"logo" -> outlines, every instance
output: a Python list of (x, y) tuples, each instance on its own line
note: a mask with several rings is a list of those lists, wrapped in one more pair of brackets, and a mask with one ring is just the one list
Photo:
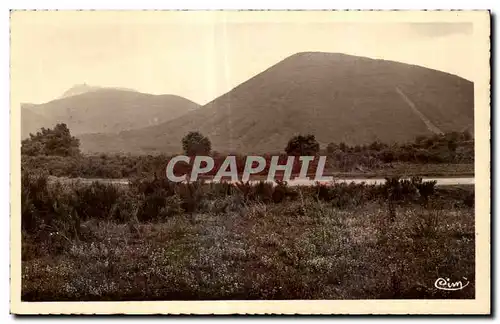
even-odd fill
[(449, 291), (454, 291), (461, 290), (469, 285), (469, 282), (466, 277), (461, 278), (467, 282), (463, 285), (462, 281), (451, 282), (449, 278), (439, 278), (435, 281), (434, 285), (437, 289)]
[[(298, 157), (292, 156), (287, 156), (285, 163), (280, 162), (280, 156), (272, 156), (270, 160), (260, 156), (247, 156), (240, 168), (237, 164), (236, 156), (227, 156), (221, 165), (216, 167), (214, 159), (210, 156), (195, 156), (193, 162), (190, 157), (181, 155), (173, 157), (168, 163), (166, 169), (166, 174), (168, 179), (173, 182), (196, 181), (200, 175), (214, 173), (213, 182), (219, 181), (224, 177), (229, 177), (234, 181), (240, 180), (239, 169), (243, 171), (241, 178), (244, 182), (248, 181), (252, 175), (265, 173), (267, 177), (267, 181), (274, 181), (277, 172), (284, 172), (283, 180), (286, 181), (290, 180), (293, 170), (296, 169), (299, 179), (305, 179), (309, 180), (308, 174), (309, 169), (314, 169), (314, 181), (333, 181), (333, 176), (324, 176), (324, 170), (326, 162), (326, 156), (302, 156)], [(190, 172), (179, 176), (174, 173), (175, 165), (180, 162), (187, 164), (191, 164)], [(310, 163), (314, 163), (311, 168)]]

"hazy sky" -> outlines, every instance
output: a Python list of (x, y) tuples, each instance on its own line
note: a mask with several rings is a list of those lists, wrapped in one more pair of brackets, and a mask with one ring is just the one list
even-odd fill
[(342, 22), (265, 19), (254, 21), (231, 19), (221, 19), (221, 15), (178, 13), (174, 16), (159, 12), (153, 15), (139, 14), (52, 12), (13, 13), (11, 26), (12, 72), (22, 86), (21, 96), (23, 102), (42, 103), (56, 98), (73, 85), (84, 83), (91, 85), (125, 87), (148, 93), (180, 95), (201, 104), (206, 103), (288, 56), (301, 51), (337, 52), (392, 60), (420, 65), (456, 74), (472, 81), (476, 79), (474, 64), (469, 64), (474, 52), (472, 23), (418, 23)]

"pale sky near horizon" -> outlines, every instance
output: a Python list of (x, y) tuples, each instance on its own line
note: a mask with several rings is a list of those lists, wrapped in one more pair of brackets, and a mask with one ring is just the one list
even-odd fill
[(87, 12), (69, 14), (64, 12), (47, 14), (33, 12), (29, 13), (18, 12), (11, 16), (11, 71), (22, 88), (18, 91), (22, 102), (41, 103), (55, 99), (75, 84), (132, 88), (141, 92), (157, 94), (176, 94), (203, 105), (294, 53), (306, 51), (336, 52), (391, 60), (420, 65), (458, 75), (472, 81), (478, 78), (471, 60), (474, 56), (473, 27), (472, 23), (411, 23), (298, 21), (250, 21), (224, 20), (212, 18), (197, 19), (195, 15), (174, 18), (160, 13), (153, 15), (133, 15), (101, 14), (92, 16)]

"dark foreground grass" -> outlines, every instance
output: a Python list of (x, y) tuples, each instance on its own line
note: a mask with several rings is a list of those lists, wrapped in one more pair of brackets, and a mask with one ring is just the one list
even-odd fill
[[(385, 204), (373, 201), (347, 208), (338, 208), (329, 201), (314, 199), (299, 193), (293, 200), (281, 204), (253, 202), (241, 206), (236, 200), (238, 196), (219, 197), (206, 204), (201, 212), (173, 214), (160, 222), (148, 223), (122, 223), (94, 218), (82, 222), (80, 239), (64, 240), (61, 250), (36, 254), (40, 242), (28, 236), (23, 237), (22, 288), (22, 299), (26, 301), (87, 300), (204, 300), (227, 299), (322, 299), (475, 298), (474, 245), (474, 209), (462, 205), (431, 209), (414, 204), (395, 207), (395, 219), (391, 221)], [(434, 282), (440, 277), (461, 280), (465, 276), (470, 283), (465, 289), (452, 292), (435, 289)]]

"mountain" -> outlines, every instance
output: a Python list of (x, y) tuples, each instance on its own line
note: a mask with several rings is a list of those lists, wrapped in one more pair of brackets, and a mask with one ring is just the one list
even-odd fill
[(28, 136), (30, 132), (35, 132), (42, 127), (52, 127), (58, 123), (66, 123), (73, 135), (88, 133), (112, 133), (159, 124), (178, 117), (187, 112), (197, 109), (199, 105), (187, 99), (173, 95), (156, 95), (146, 94), (134, 91), (109, 88), (101, 88), (79, 94), (75, 94), (39, 105), (29, 104), (22, 105), (21, 116), (22, 137)]
[(98, 152), (120, 151), (141, 153), (150, 152), (166, 152), (173, 153), (181, 151), (181, 138), (189, 131), (199, 131), (210, 138), (214, 150), (222, 152), (257, 153), (282, 151), (292, 135), (313, 133), (322, 146), (332, 142), (344, 142), (350, 144), (364, 144), (377, 140), (389, 143), (413, 140), (416, 136), (450, 131), (473, 130), (474, 118), (474, 83), (457, 76), (423, 67), (390, 61), (334, 53), (306, 52), (292, 55), (202, 107), (167, 122), (146, 128), (121, 132), (116, 136), (94, 134), (81, 136), (82, 148), (87, 151)]

